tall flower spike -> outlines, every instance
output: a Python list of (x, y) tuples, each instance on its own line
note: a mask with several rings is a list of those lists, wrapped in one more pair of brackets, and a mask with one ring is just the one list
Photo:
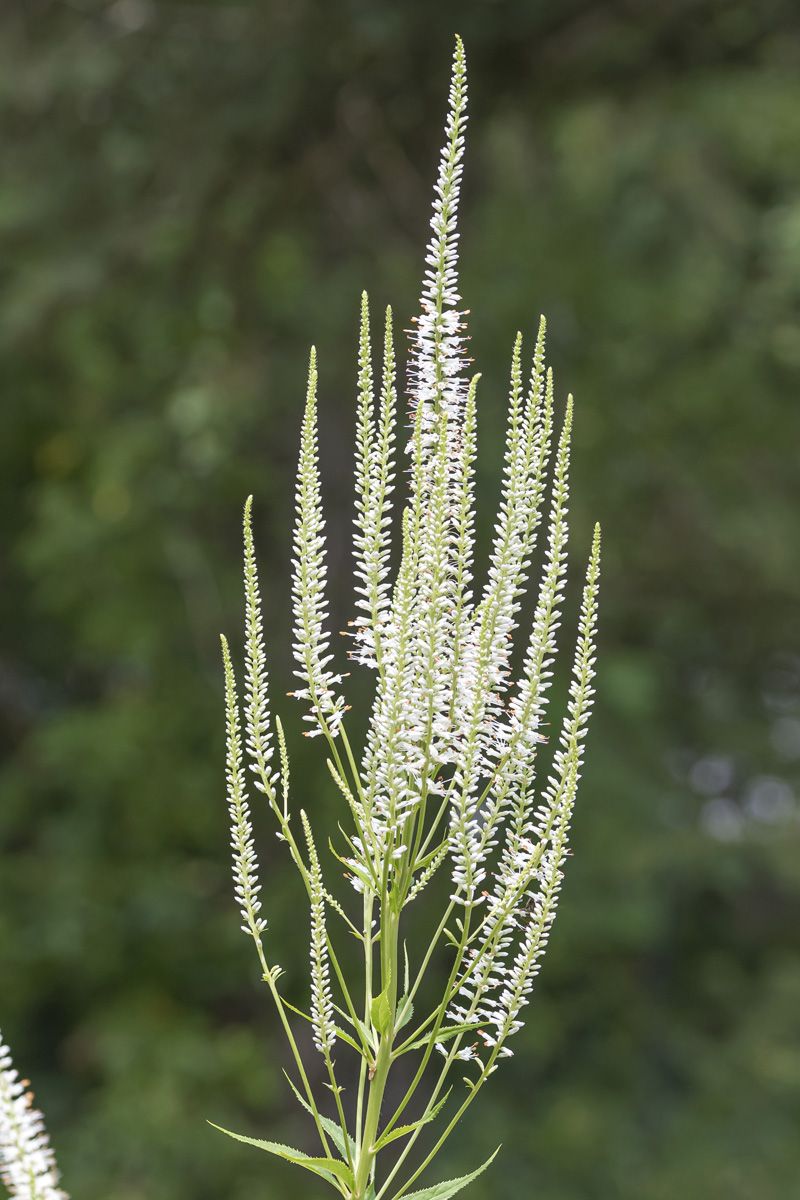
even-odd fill
[[(522, 678), (512, 702), (507, 744), (482, 811), (483, 822), (473, 855), (482, 860), (495, 847), (498, 829), (511, 807), (512, 816), (491, 895), (482, 940), (470, 953), (467, 964), (468, 976), (460, 997), (476, 1004), (476, 1014), (488, 1026), (495, 1025), (498, 1011), (495, 997), (507, 978), (507, 962), (519, 921), (517, 910), (541, 862), (556, 815), (550, 809), (532, 812), (535, 757), (541, 736), (539, 729), (550, 681), (566, 568), (569, 458), (573, 404), (570, 395), (561, 432), (554, 475), (547, 552)], [(452, 1009), (452, 1020), (463, 1020), (468, 1011), (461, 1002)]]
[[(365, 819), (370, 831), (370, 848), (374, 856), (372, 875), (380, 879), (385, 870), (387, 881), (391, 880), (395, 865), (394, 854), (399, 844), (397, 839), (408, 811), (417, 801), (423, 761), (418, 741), (417, 719), (409, 704), (415, 679), (414, 664), (410, 654), (411, 620), (414, 595), (413, 550), (410, 512), (407, 508), (403, 515), (403, 553), (394, 592), (391, 616), (387, 631), (385, 668), (376, 695), (368, 734), (365, 761)], [(354, 883), (358, 887), (360, 876), (354, 863)]]
[(329, 1059), (336, 1038), (333, 1005), (330, 983), (330, 975), (325, 918), (325, 894), (320, 864), (307, 814), (301, 809), (301, 817), (308, 849), (310, 866), (309, 879), (311, 914), (310, 964), (311, 982), (311, 1015), (314, 1044)]
[(456, 433), (461, 427), (465, 400), (463, 315), (459, 312), (457, 219), (463, 163), (467, 94), (466, 64), (463, 43), (457, 37), (454, 54), (444, 143), (439, 166), (421, 299), (421, 314), (418, 319), (412, 352), (411, 389), (412, 412), (421, 409), (423, 445), (429, 458), (434, 452), (439, 413), (446, 412), (453, 437), (448, 457), (451, 468), (455, 464), (458, 443)]
[(374, 664), (374, 648), (370, 618), (372, 614), (370, 557), (371, 511), (371, 477), (375, 438), (373, 376), (372, 372), (368, 297), (365, 290), (361, 298), (361, 312), (358, 357), (358, 389), (355, 464), (354, 570), (356, 578), (356, 607), (369, 615), (358, 615), (354, 622), (357, 647), (351, 656), (369, 665)]
[(225, 680), (226, 724), (226, 771), (227, 793), (231, 826), (231, 841), (235, 892), (242, 919), (241, 928), (258, 942), (268, 922), (259, 916), (260, 910), (258, 871), (242, 758), (239, 707), (234, 671), (226, 638), (222, 635), (221, 640)]
[(0, 1033), (0, 1178), (14, 1200), (67, 1200), (66, 1194), (59, 1186), (59, 1175), (54, 1154), (47, 1135), (42, 1114), (33, 1106), (33, 1097), (26, 1080), (21, 1080), (13, 1065), (10, 1052)]
[(549, 449), (549, 422), (541, 419), (539, 381), (543, 332), (540, 326), (533, 385), (526, 402), (523, 392), (520, 333), (515, 339), (511, 365), (504, 477), (488, 576), (483, 595), (467, 633), (461, 657), (455, 701), (458, 752), (455, 756), (455, 783), (450, 814), (454, 899), (469, 906), (478, 901), (478, 890), (486, 875), (486, 859), (495, 842), (485, 835), (479, 815), (482, 799), (481, 782), (505, 752), (508, 734), (500, 703), (508, 685), (510, 654), (520, 595), (524, 586), (533, 535), (538, 523), (536, 508), (541, 505), (543, 485), (539, 482), (545, 471)]
[(571, 821), (583, 757), (583, 745), (593, 704), (596, 644), (597, 611), (601, 542), (600, 526), (596, 524), (583, 595), (570, 698), (551, 775), (544, 797), (544, 809), (557, 815), (554, 831), (544, 818), (539, 832), (551, 840), (539, 870), (540, 888), (532, 897), (532, 912), (515, 962), (500, 1000), (499, 1040), (503, 1041), (521, 1028), (520, 1013), (529, 998), (549, 937), (550, 929), (555, 918)]
[(268, 680), (264, 642), (260, 592), (252, 529), (252, 507), (253, 497), (249, 496), (245, 504), (243, 524), (245, 605), (245, 661), (246, 665), (245, 686), (245, 725), (247, 753), (251, 760), (251, 768), (256, 777), (255, 786), (274, 800), (277, 772), (272, 771), (269, 764), (274, 752), (270, 720)]
[[(425, 520), (418, 552), (412, 642), (415, 677), (412, 706), (418, 717), (418, 736), (426, 743), (434, 742), (426, 756), (432, 766), (439, 742), (446, 740), (450, 713), (449, 670), (453, 649), (453, 630), (450, 615), (453, 593), (452, 524), (450, 503), (451, 475), (448, 460), (451, 417), (443, 408), (437, 418), (435, 455), (431, 463), (431, 475), (425, 498)], [(422, 795), (429, 786), (428, 770), (417, 784)]]
[(296, 489), (296, 518), (294, 535), (292, 592), (294, 617), (293, 650), (298, 669), (294, 673), (304, 685), (293, 693), (296, 698), (308, 701), (310, 710), (304, 719), (312, 725), (305, 736), (315, 736), (324, 732), (335, 738), (345, 709), (344, 700), (336, 690), (343, 677), (331, 670), (330, 636), (325, 627), (328, 611), (325, 593), (326, 574), (324, 529), (318, 461), (316, 352), (313, 346), (310, 355), (307, 395), (301, 434), (301, 442)]
[(354, 540), (357, 607), (361, 612), (354, 622), (356, 647), (351, 656), (364, 665), (382, 667), (382, 645), (389, 606), (389, 574), (391, 543), (391, 495), (394, 489), (394, 453), (396, 398), (395, 365), (391, 308), (387, 308), (384, 341), (384, 354), (378, 423), (376, 428), (369, 331), (368, 299), (365, 291), (362, 296), (362, 308), (359, 347), (359, 376), (356, 445), (356, 507)]
[[(434, 477), (426, 488), (435, 498), (443, 475), (443, 504), (445, 549), (444, 570), (437, 592), (431, 597), (432, 607), (439, 610), (439, 627), (435, 630), (437, 674), (422, 686), (431, 688), (434, 741), (431, 758), (442, 763), (453, 760), (458, 753), (452, 685), (464, 659), (463, 650), (466, 610), (471, 607), (470, 582), (473, 533), (471, 518), (471, 457), (474, 453), (476, 379), (468, 386), (464, 312), (459, 311), (457, 223), (467, 115), (467, 78), (463, 43), (456, 37), (446, 130), (435, 191), (432, 237), (429, 243), (416, 349), (417, 401), (423, 412), (423, 447), (431, 446), (426, 462)], [(437, 789), (431, 780), (424, 783), (427, 790)], [(454, 622), (447, 617), (452, 610), (457, 614)], [(437, 440), (442, 452), (432, 453)], [(429, 622), (434, 631), (433, 613)]]
[(556, 634), (559, 627), (567, 564), (570, 447), (573, 415), (573, 399), (570, 394), (559, 442), (554, 474), (547, 554), (522, 675), (517, 691), (511, 702), (510, 749), (499, 775), (499, 788), (517, 788), (515, 817), (506, 858), (512, 862), (520, 848), (520, 839), (532, 832), (524, 826), (530, 806), (536, 748), (542, 739), (541, 728), (556, 650)]
[(377, 453), (373, 460), (373, 500), (375, 515), (378, 569), (375, 611), (376, 627), (380, 632), (387, 619), (390, 603), (391, 512), (395, 478), (395, 454), (397, 391), (392, 307), (387, 305), (385, 316), (383, 357), (377, 447)]
[(460, 687), (460, 673), (463, 667), (466, 636), (470, 625), (473, 607), (473, 571), (475, 511), (475, 468), (477, 425), (476, 394), (480, 375), (475, 375), (471, 381), (467, 397), (456, 481), (457, 504), (452, 534), (453, 544), (453, 645), (450, 679), (450, 715), (451, 727), (455, 719), (456, 700)]
[[(459, 311), (457, 222), (463, 161), (467, 97), (466, 62), (462, 40), (456, 37), (443, 146), (440, 157), (420, 306), (411, 353), (410, 402), (415, 432), (409, 447), (413, 455), (411, 484), (418, 593), (416, 598), (412, 654), (417, 660), (416, 692), (427, 711), (418, 728), (424, 738), (427, 730), (434, 734), (433, 759), (443, 756), (450, 741), (452, 706), (449, 688), (455, 651), (452, 624), (446, 617), (455, 600), (457, 525), (462, 514), (462, 456), (467, 388), (463, 314)], [(424, 796), (433, 780), (427, 775), (418, 782)]]
[[(551, 775), (538, 812), (527, 828), (528, 837), (511, 836), (505, 849), (501, 869), (481, 931), (480, 942), (470, 950), (448, 1016), (453, 1021), (479, 1020), (484, 1027), (480, 1034), (485, 1046), (507, 1056), (511, 1051), (502, 1047), (506, 1039), (521, 1028), (520, 1013), (529, 997), (555, 916), (570, 825), (580, 774), (584, 739), (592, 705), (600, 555), (600, 530), (596, 525), (585, 583), (569, 703)], [(558, 461), (563, 483), (566, 477), (566, 454), (571, 412), (568, 408)], [(555, 495), (551, 531), (559, 528), (559, 511), (566, 502)], [(509, 957), (515, 944), (517, 952), (509, 966)]]
[(458, 553), (467, 549), (458, 543), (459, 522), (463, 520), (463, 454), (465, 411), (468, 393), (465, 370), (463, 315), (459, 310), (457, 221), (463, 160), (467, 96), (466, 62), (461, 38), (456, 38), (444, 142), (440, 157), (420, 306), (412, 348), (410, 379), (410, 403), (414, 424), (411, 478), (416, 587), (410, 656), (415, 659), (412, 708), (417, 712), (417, 738), (430, 743), (425, 752), (423, 774), (416, 781), (422, 811), (429, 792), (436, 789), (435, 770), (452, 743), (452, 670), (456, 655), (453, 623), (449, 618), (459, 586)]
[(482, 636), (487, 638), (488, 678), (477, 678), (479, 694), (484, 693), (486, 749), (490, 756), (502, 748), (495, 743), (502, 728), (498, 721), (504, 695), (508, 688), (510, 656), (521, 596), (525, 588), (530, 560), (541, 517), (552, 432), (552, 376), (548, 373), (545, 387), (544, 356), (545, 323), (542, 318), (534, 354), (532, 374), (527, 396), (523, 398), (521, 362), (521, 335), (517, 334), (512, 361), (505, 459), (501, 498), (492, 549), (488, 578), (476, 618), (475, 640), (478, 645)]

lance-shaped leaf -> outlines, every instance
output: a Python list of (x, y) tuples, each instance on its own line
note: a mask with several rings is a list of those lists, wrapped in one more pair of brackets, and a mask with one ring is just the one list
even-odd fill
[(210, 1121), (211, 1126), (233, 1139), (260, 1149), (301, 1167), (337, 1186), (336, 1180), (344, 1182), (350, 1189), (353, 1185), (353, 1173), (346, 1163), (332, 1158), (308, 1156), (297, 1150), (279, 1143), (254, 1138), (233, 1132)]
[(433, 1121), (438, 1116), (448, 1099), (452, 1089), (448, 1090), (438, 1103), (431, 1108), (424, 1116), (414, 1122), (396, 1127), (381, 1135), (374, 1148), (379, 1150), (394, 1141), (409, 1135)]
[(500, 1146), (478, 1169), (467, 1175), (410, 1193), (404, 1193), (405, 1200), (448, 1200), (481, 1175), (491, 1164), (499, 1152)]
[(347, 1161), (347, 1149), (349, 1148), (351, 1160), (357, 1156), (357, 1147), (351, 1136), (343, 1131), (338, 1123), (321, 1114), (316, 1114), (308, 1102), (304, 1098), (285, 1070), (283, 1073), (296, 1098), (301, 1105), (312, 1117), (317, 1116), (323, 1129), (328, 1133), (342, 1156), (343, 1161)]

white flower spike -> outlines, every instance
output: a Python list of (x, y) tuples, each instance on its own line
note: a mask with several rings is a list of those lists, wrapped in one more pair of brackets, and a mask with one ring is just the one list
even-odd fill
[[(475, 461), (478, 436), (478, 376), (470, 374), (458, 281), (458, 217), (468, 87), (463, 44), (457, 39), (420, 306), (409, 355), (408, 495), (397, 525), (397, 562), (392, 570), (397, 394), (391, 309), (386, 312), (382, 369), (376, 395), (368, 299), (362, 294), (357, 358), (353, 616), (350, 659), (374, 672), (374, 698), (362, 756), (350, 745), (341, 675), (333, 665), (328, 624), (324, 527), (318, 459), (316, 355), (311, 353), (297, 480), (292, 585), (295, 670), (309, 735), (324, 738), (334, 790), (348, 823), (332, 853), (353, 889), (340, 898), (325, 877), (309, 819), (301, 810), (302, 850), (291, 823), (287, 742), (276, 721), (281, 772), (271, 769), (274, 745), (250, 507), (245, 511), (245, 746), (259, 791), (263, 792), (307, 894), (310, 916), (310, 1012), (290, 1006), (275, 986), (280, 969), (267, 965), (233, 669), (224, 641), (228, 742), (227, 773), (236, 894), (245, 931), (253, 938), (293, 1056), (301, 1102), (314, 1120), (322, 1151), (313, 1159), (272, 1143), (257, 1143), (319, 1175), (348, 1200), (392, 1200), (407, 1193), (505, 1056), (522, 1023), (556, 914), (593, 695), (601, 534), (596, 527), (585, 582), (571, 686), (559, 740), (549, 749), (545, 724), (567, 576), (570, 443), (574, 417), (572, 397), (567, 398), (554, 447), (557, 404), (553, 376), (545, 363), (545, 319), (535, 329), (529, 373), (522, 334), (513, 343), (501, 494), (483, 587), (475, 585)], [(424, 895), (439, 871), (450, 873), (444, 906), (429, 923), (436, 933), (420, 945), (409, 931), (405, 909)], [(335, 1114), (314, 1091), (289, 1016), (304, 1016), (324, 1065)], [(420, 1132), (439, 1117), (451, 1095), (454, 1072), (463, 1075), (467, 1089), (421, 1164), (408, 1168)], [(408, 1054), (416, 1063), (395, 1111), (385, 1111), (387, 1081), (398, 1060)], [(426, 1010), (423, 983), (438, 951), (447, 954), (448, 983)], [(358, 940), (363, 961), (353, 977), (342, 968), (336, 933)], [(352, 1097), (338, 1083), (333, 1051), (360, 1059)], [(419, 1092), (425, 1093), (417, 1120), (403, 1125), (403, 1112)], [(435, 1190), (450, 1197), (482, 1169)], [(382, 1147), (400, 1140), (388, 1169), (382, 1172)], [(535, 569), (539, 581), (525, 599)], [(543, 525), (547, 544), (536, 551)]]
[(67, 1200), (67, 1194), (59, 1187), (59, 1175), (54, 1154), (50, 1145), (42, 1115), (34, 1106), (29, 1082), (20, 1078), (12, 1062), (10, 1051), (0, 1033), (0, 1179), (14, 1200)]

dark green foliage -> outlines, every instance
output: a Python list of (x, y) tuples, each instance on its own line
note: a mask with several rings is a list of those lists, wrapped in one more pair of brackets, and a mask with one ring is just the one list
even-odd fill
[[(322, 755), (296, 745), (299, 716), (278, 699), (288, 687), (288, 563), (293, 467), (310, 341), (319, 347), (323, 470), (334, 588), (348, 595), (355, 344), (361, 287), (404, 319), (414, 313), (452, 36), (458, 28), (470, 52), (472, 120), (464, 189), (463, 290), (483, 382), (480, 462), (499, 462), (507, 329), (547, 313), (558, 386), (576, 392), (573, 547), (582, 560), (595, 515), (606, 533), (599, 695), (561, 915), (526, 1034), (441, 1171), (458, 1176), (503, 1142), (502, 1155), (471, 1195), (556, 1200), (787, 1199), (800, 1173), (800, 888), (797, 789), (800, 758), (800, 573), (797, 458), (800, 441), (800, 28), (790, 0), (592, 4), (241, 0), (234, 4), (139, 0), (8, 0), (0, 14), (3, 437), (0, 442), (2, 548), (0, 969), (3, 1025), (21, 1070), (35, 1077), (67, 1185), (77, 1200), (207, 1200), (294, 1196), (295, 1177), (246, 1153), (208, 1129), (205, 1119), (297, 1145), (292, 1095), (273, 1091), (284, 1054), (230, 897), (217, 631), (240, 628), (239, 506), (253, 491), (276, 705), (294, 742), (294, 790), (319, 824), (315, 795), (331, 795)], [(257, 815), (270, 934), (296, 988), (307, 942), (271, 823)], [(499, 479), (479, 477), (486, 513)]]

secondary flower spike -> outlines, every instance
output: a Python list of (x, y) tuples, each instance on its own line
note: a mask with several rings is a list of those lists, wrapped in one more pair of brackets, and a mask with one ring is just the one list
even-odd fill
[(54, 1154), (50, 1145), (42, 1114), (34, 1107), (29, 1082), (20, 1078), (12, 1062), (10, 1051), (0, 1033), (0, 1179), (15, 1200), (67, 1200), (67, 1195), (59, 1186), (59, 1175)]

